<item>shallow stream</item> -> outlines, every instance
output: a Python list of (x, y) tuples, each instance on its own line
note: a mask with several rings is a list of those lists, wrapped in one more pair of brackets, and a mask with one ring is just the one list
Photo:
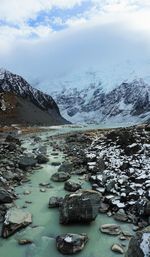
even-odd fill
[[(98, 230), (102, 224), (109, 223), (120, 223), (122, 230), (132, 232), (132, 225), (130, 224), (121, 223), (114, 221), (114, 219), (103, 214), (99, 214), (95, 221), (89, 225), (78, 225), (64, 226), (59, 224), (59, 213), (58, 209), (49, 209), (48, 206), (49, 196), (64, 196), (67, 192), (63, 188), (64, 183), (55, 183), (50, 180), (51, 175), (56, 172), (59, 166), (51, 166), (52, 162), (62, 162), (66, 159), (61, 151), (58, 156), (52, 156), (52, 147), (50, 147), (46, 141), (46, 138), (51, 135), (58, 134), (64, 132), (69, 132), (72, 128), (66, 128), (61, 130), (53, 130), (49, 132), (45, 132), (40, 134), (43, 140), (43, 141), (40, 145), (44, 144), (48, 146), (48, 155), (49, 155), (50, 161), (40, 169), (29, 176), (30, 181), (14, 189), (20, 198), (16, 200), (15, 204), (19, 207), (27, 206), (26, 210), (32, 213), (33, 217), (33, 221), (32, 225), (18, 232), (14, 235), (7, 239), (0, 239), (0, 257), (58, 257), (63, 256), (56, 250), (55, 238), (57, 235), (69, 232), (74, 233), (87, 233), (89, 240), (83, 251), (76, 255), (80, 257), (113, 257), (118, 256), (110, 250), (113, 243), (123, 243), (116, 237), (103, 234)], [(28, 148), (28, 152), (29, 150), (39, 145), (33, 145), (33, 142), (26, 137), (24, 140), (24, 146)], [(29, 239), (33, 240), (33, 244), (23, 246), (18, 244), (17, 239)], [(42, 192), (41, 193), (39, 183), (47, 182), (51, 184), (52, 188), (46, 189), (46, 192)], [(72, 179), (82, 183), (82, 188), (91, 188), (89, 183), (79, 180), (79, 177), (72, 176)], [(28, 196), (24, 194), (25, 191), (32, 191)], [(24, 203), (27, 201), (31, 201), (33, 203)], [(127, 245), (128, 241), (122, 241)]]

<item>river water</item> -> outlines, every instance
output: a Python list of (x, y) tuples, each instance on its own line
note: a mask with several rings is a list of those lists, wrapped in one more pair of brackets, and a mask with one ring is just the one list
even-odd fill
[[(58, 257), (63, 256), (56, 250), (55, 238), (57, 235), (69, 232), (72, 233), (87, 233), (89, 240), (82, 252), (81, 252), (76, 256), (83, 257), (113, 257), (118, 256), (110, 250), (113, 243), (122, 243), (117, 237), (102, 234), (99, 229), (102, 224), (111, 223), (116, 223), (121, 225), (122, 230), (131, 232), (132, 226), (131, 224), (120, 223), (113, 220), (114, 219), (103, 214), (99, 214), (95, 221), (89, 225), (76, 225), (64, 226), (59, 224), (59, 209), (49, 209), (48, 206), (49, 196), (64, 196), (67, 192), (63, 188), (63, 183), (55, 183), (50, 180), (51, 175), (57, 171), (58, 166), (51, 166), (52, 162), (62, 162), (66, 159), (61, 151), (58, 156), (51, 156), (52, 148), (47, 145), (46, 138), (50, 136), (77, 130), (81, 130), (81, 128), (75, 128), (66, 127), (64, 128), (51, 130), (48, 132), (39, 133), (43, 140), (42, 144), (48, 146), (48, 153), (50, 161), (40, 169), (29, 176), (30, 181), (15, 189), (16, 193), (21, 197), (15, 201), (16, 205), (19, 207), (28, 206), (25, 210), (31, 212), (33, 216), (33, 221), (32, 225), (18, 232), (14, 235), (7, 239), (0, 239), (0, 257)], [(32, 140), (25, 136), (24, 141), (24, 146), (27, 147), (29, 152), (34, 147)], [(41, 192), (38, 184), (44, 182), (51, 183), (52, 188), (46, 189), (46, 192)], [(18, 239), (29, 239), (33, 240), (33, 244), (24, 246), (18, 245)], [(82, 183), (82, 188), (90, 188), (90, 183), (82, 181), (76, 176), (72, 176), (72, 179)], [(30, 195), (24, 195), (24, 191), (31, 191)], [(32, 203), (28, 204), (24, 202), (31, 201)], [(127, 241), (122, 242), (128, 245)], [(87, 128), (83, 127), (82, 130)]]

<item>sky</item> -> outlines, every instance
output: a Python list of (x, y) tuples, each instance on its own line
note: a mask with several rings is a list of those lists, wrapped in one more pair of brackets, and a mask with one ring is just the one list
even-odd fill
[[(13, 72), (22, 75), (30, 82), (38, 86), (38, 82), (44, 90), (48, 85), (51, 89), (54, 85), (51, 81), (68, 76), (69, 74), (81, 72), (81, 70), (91, 69), (104, 70), (107, 75), (114, 66), (119, 64), (119, 69), (123, 71), (124, 63), (130, 63), (130, 70), (135, 69), (140, 73), (141, 67), (148, 73), (150, 66), (150, 0), (24, 0), (0, 0), (0, 66)], [(44, 80), (46, 86), (44, 87)]]

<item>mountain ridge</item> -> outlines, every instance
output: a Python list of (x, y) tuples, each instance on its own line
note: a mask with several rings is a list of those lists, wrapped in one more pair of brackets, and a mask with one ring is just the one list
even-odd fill
[[(21, 123), (26, 123), (34, 125), (48, 125), (63, 124), (68, 122), (61, 117), (59, 109), (56, 103), (51, 96), (42, 92), (39, 90), (34, 88), (25, 80), (20, 76), (12, 73), (4, 69), (0, 69), (0, 107), (1, 123), (5, 123), (5, 117), (6, 119), (6, 125), (9, 121), (6, 114), (7, 113), (11, 121), (17, 121)], [(11, 119), (11, 112), (16, 114)], [(6, 98), (8, 102), (5, 101)], [(21, 117), (21, 115), (24, 116), (25, 117)], [(9, 107), (7, 111), (8, 105)], [(18, 117), (20, 114), (20, 118)], [(11, 100), (13, 103), (12, 105)], [(19, 108), (20, 105), (20, 110)], [(39, 113), (39, 118), (38, 116)], [(35, 118), (36, 115), (36, 120)]]
[(149, 119), (150, 115), (150, 85), (142, 79), (135, 79), (130, 82), (123, 82), (108, 92), (103, 89), (103, 84), (99, 83), (90, 83), (87, 87), (83, 89), (71, 88), (64, 89), (60, 92), (53, 92), (51, 93), (60, 108), (60, 110), (64, 117), (73, 122), (83, 123), (84, 122), (89, 123), (114, 122), (131, 122), (135, 123)]

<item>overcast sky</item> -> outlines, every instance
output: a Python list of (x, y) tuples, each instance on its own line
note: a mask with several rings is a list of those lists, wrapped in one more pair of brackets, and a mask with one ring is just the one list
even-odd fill
[(54, 80), (72, 72), (91, 67), (97, 67), (106, 69), (110, 66), (113, 66), (115, 62), (121, 64), (127, 61), (138, 64), (137, 67), (144, 67), (148, 70), (150, 67), (150, 0), (0, 0), (0, 66), (23, 76), (30, 81), (38, 79)]

